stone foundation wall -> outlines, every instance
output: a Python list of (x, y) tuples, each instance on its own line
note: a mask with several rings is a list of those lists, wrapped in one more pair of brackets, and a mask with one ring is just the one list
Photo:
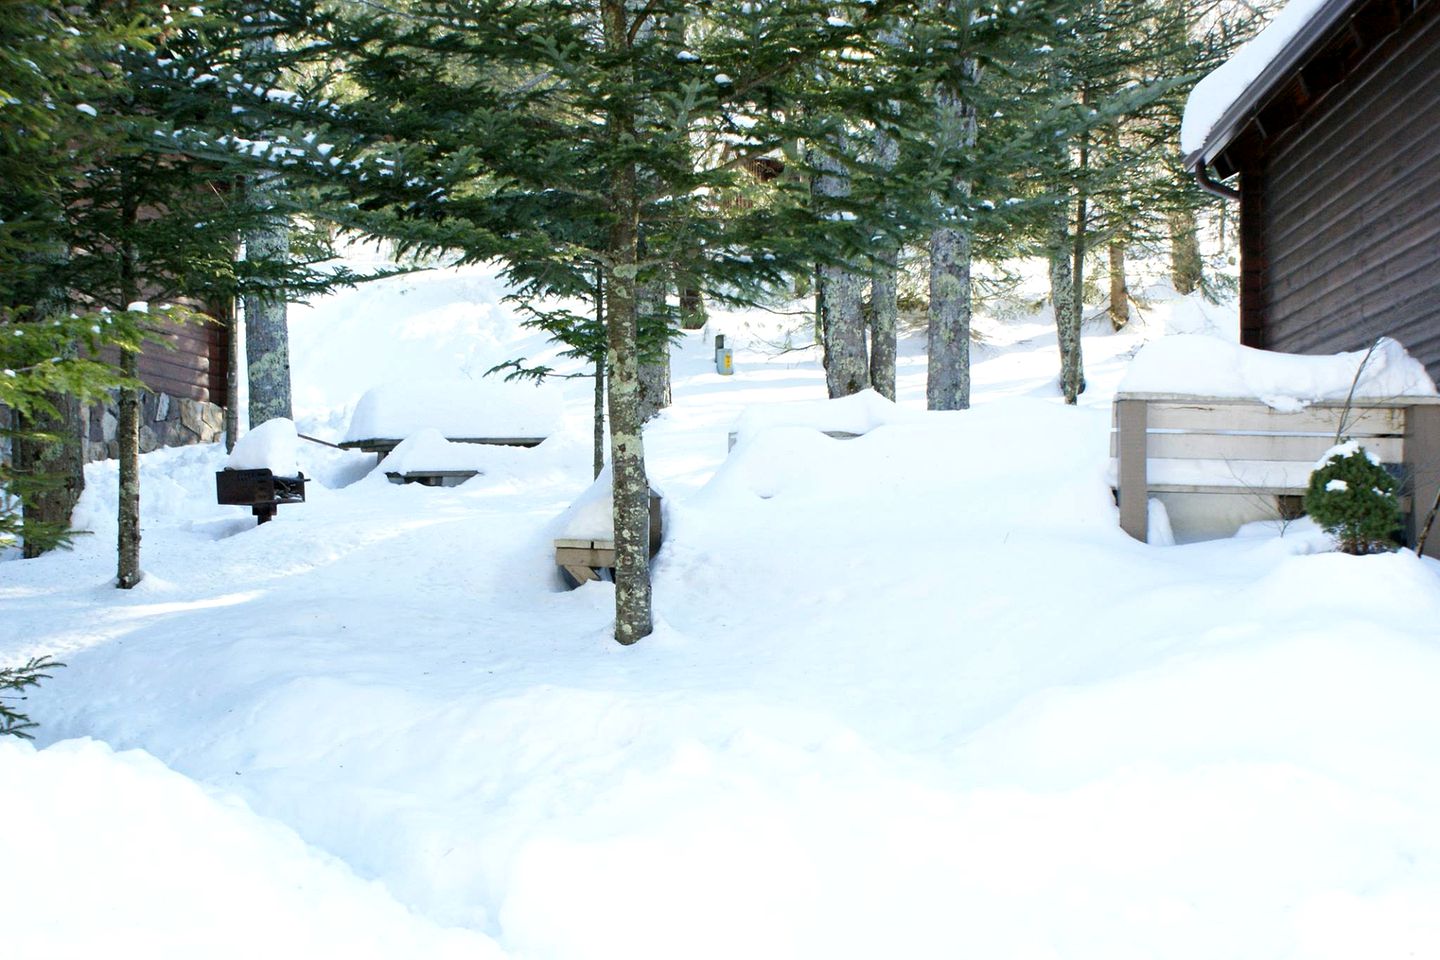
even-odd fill
[[(143, 454), (163, 447), (215, 442), (224, 437), (224, 409), (209, 402), (173, 397), (168, 394), (141, 392), (140, 449)], [(118, 423), (118, 402), (113, 397), (104, 404), (90, 406), (86, 416), (85, 457), (87, 462), (118, 457), (116, 430)]]

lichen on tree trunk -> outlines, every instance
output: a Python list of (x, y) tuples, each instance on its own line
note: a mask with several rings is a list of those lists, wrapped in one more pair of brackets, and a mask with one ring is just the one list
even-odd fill
[[(863, 309), (863, 289), (866, 277), (848, 263), (823, 263), (818, 267), (815, 298), (817, 323), (820, 332), (828, 394), (832, 399), (854, 394), (870, 386), (870, 370), (865, 341), (865, 321)], [(812, 181), (812, 191), (818, 197), (829, 200), (849, 196), (850, 187), (843, 163), (837, 156), (845, 150), (842, 142), (831, 142), (824, 145), (813, 144), (808, 152), (811, 165), (816, 172)]]
[[(140, 565), (140, 488), (139, 484), (140, 400), (138, 389), (125, 387), (119, 391), (117, 436), (119, 468), (118, 524), (117, 547), (117, 588), (131, 589), (144, 578)], [(125, 377), (133, 379), (138, 376), (138, 353), (129, 349), (121, 352), (120, 370)]]
[[(651, 586), (648, 567), (649, 515), (649, 486), (646, 474), (639, 404), (637, 293), (639, 202), (636, 164), (632, 161), (616, 161), (606, 187), (613, 218), (607, 237), (607, 365), (610, 375), (609, 392), (616, 602), (615, 639), (622, 644), (632, 644), (653, 631)], [(630, 46), (626, 0), (601, 0), (601, 14), (606, 46), (612, 53), (621, 54)], [(618, 155), (620, 145), (634, 141), (636, 130), (634, 106), (623, 97), (612, 98), (606, 117), (608, 136)]]
[(932, 233), (930, 247), (929, 304), (927, 380), (927, 408), (931, 410), (960, 410), (969, 408), (970, 375), (971, 275), (971, 238), (968, 230), (941, 228)]
[(1067, 404), (1075, 404), (1084, 388), (1083, 363), (1081, 348), (1081, 319), (1072, 266), (1073, 251), (1070, 247), (1064, 206), (1057, 209), (1052, 229), (1052, 237), (1048, 255), (1051, 298), (1055, 317), (1061, 362), (1060, 386)]
[(71, 515), (84, 487), (82, 437), (82, 406), (76, 397), (56, 394), (46, 398), (55, 411), (38, 412), (27, 418), (16, 417), (17, 432), (13, 441), (13, 466), (16, 474), (44, 481), (23, 496), (23, 556), (28, 559), (37, 557), (55, 545), (69, 526)]
[(1126, 278), (1125, 243), (1116, 239), (1109, 244), (1109, 312), (1113, 329), (1118, 331), (1124, 328), (1128, 322), (1129, 293)]
[[(643, 361), (639, 365), (639, 416), (642, 423), (651, 419), (670, 404), (672, 399), (671, 370), (668, 339), (659, 349), (660, 357)], [(665, 309), (665, 288), (662, 282), (652, 281), (637, 285), (637, 331), (640, 323), (657, 326), (668, 325)]]
[[(929, 288), (927, 384), (927, 408), (933, 410), (966, 410), (970, 404), (970, 350), (972, 299), (971, 269), (972, 239), (968, 222), (960, 220), (955, 205), (970, 195), (970, 182), (958, 179), (950, 184), (951, 195), (935, 198), (950, 214), (945, 225), (932, 232), (929, 253)], [(965, 102), (960, 92), (943, 85), (935, 93), (936, 134), (949, 151), (959, 151), (974, 145), (977, 129), (975, 107)], [(978, 67), (966, 60), (963, 71), (973, 79)]]
[[(292, 419), (291, 384), (288, 343), (287, 306), (283, 291), (268, 288), (244, 297), (246, 357), (249, 388), (249, 415), (251, 428), (273, 419)], [(272, 217), (266, 224), (245, 234), (246, 258), (254, 261), (283, 262), (289, 258), (288, 224), (283, 217)], [(274, 197), (284, 187), (274, 176), (261, 176), (253, 180), (248, 187), (252, 203), (268, 207), (274, 205)]]
[[(871, 278), (869, 322), (870, 332), (870, 383), (876, 391), (890, 400), (895, 400), (898, 303), (898, 270), (899, 248), (893, 241), (881, 238)], [(877, 166), (884, 170), (892, 170), (898, 158), (898, 143), (882, 126), (875, 131), (874, 146)]]

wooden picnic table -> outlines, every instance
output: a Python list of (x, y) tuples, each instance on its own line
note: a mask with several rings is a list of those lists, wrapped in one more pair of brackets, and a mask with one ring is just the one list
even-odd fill
[[(343, 449), (377, 453), (381, 461), (402, 442), (403, 438), (371, 438), (343, 442), (338, 445)], [(535, 447), (544, 441), (546, 437), (445, 437), (449, 442), (527, 447)]]

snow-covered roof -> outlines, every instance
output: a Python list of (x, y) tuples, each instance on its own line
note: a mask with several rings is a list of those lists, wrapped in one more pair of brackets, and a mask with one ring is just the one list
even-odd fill
[(1229, 60), (1198, 82), (1188, 99), (1182, 123), (1181, 146), (1187, 166), (1210, 161), (1230, 142), (1251, 110), (1282, 80), (1297, 68), (1312, 46), (1354, 6), (1355, 0), (1291, 0), (1265, 29), (1241, 47)]

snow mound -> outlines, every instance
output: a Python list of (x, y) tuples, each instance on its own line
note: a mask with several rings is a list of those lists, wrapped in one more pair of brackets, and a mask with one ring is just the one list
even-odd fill
[[(1367, 359), (1365, 351), (1322, 356), (1295, 355), (1265, 351), (1199, 335), (1175, 335), (1151, 341), (1140, 350), (1119, 386), (1119, 392), (1188, 394), (1218, 397), (1257, 398), (1277, 409), (1298, 409), (1311, 402), (1346, 399), (1354, 383), (1356, 398), (1383, 399), (1404, 396), (1436, 396), (1436, 387), (1421, 363), (1409, 355), (1400, 343), (1384, 337)], [(1363, 362), (1358, 383), (1354, 377)]]
[(226, 468), (239, 470), (258, 469), (268, 469), (278, 476), (294, 476), (298, 471), (298, 454), (299, 440), (294, 422), (288, 419), (278, 418), (266, 422), (248, 432), (238, 440), (226, 463)]
[(449, 441), (438, 429), (428, 428), (408, 436), (387, 456), (383, 464), (385, 472), (470, 470), (483, 471), (486, 451), (482, 445)]
[(553, 385), (493, 380), (441, 380), (395, 382), (377, 386), (366, 392), (356, 406), (345, 441), (405, 437), (431, 427), (447, 437), (545, 437), (558, 430), (561, 421), (562, 395)]
[[(554, 537), (565, 539), (590, 539), (609, 540), (614, 538), (613, 525), (613, 477), (611, 467), (608, 463), (592, 483), (557, 519), (554, 525)], [(656, 494), (660, 494), (652, 482), (650, 490)]]
[(308, 846), (290, 828), (257, 815), (236, 799), (217, 797), (141, 750), (116, 753), (106, 744), (88, 739), (63, 741), (43, 750), (6, 737), (0, 743), (0, 861), (23, 875), (23, 882), (7, 884), (0, 919), (6, 931), (6, 955), (17, 959), (115, 956), (245, 958), (257, 956), (379, 958), (500, 958), (500, 948), (480, 933), (439, 927), (398, 904), (380, 883), (361, 880), (341, 862)]
[(883, 425), (916, 421), (921, 413), (901, 408), (872, 389), (866, 389), (850, 396), (835, 399), (758, 405), (747, 407), (737, 420), (733, 429), (738, 439), (747, 438), (762, 430), (777, 427), (802, 427), (825, 432), (843, 432), (861, 435)]

